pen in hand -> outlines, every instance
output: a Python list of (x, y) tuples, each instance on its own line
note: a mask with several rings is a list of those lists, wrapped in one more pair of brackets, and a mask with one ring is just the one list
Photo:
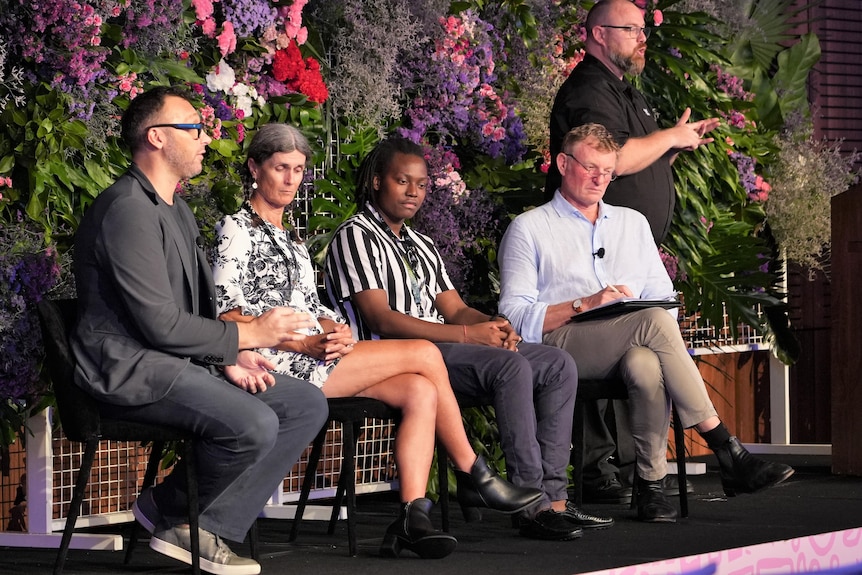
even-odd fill
[(613, 284), (609, 283), (607, 287), (610, 288), (613, 292), (617, 293), (621, 293)]

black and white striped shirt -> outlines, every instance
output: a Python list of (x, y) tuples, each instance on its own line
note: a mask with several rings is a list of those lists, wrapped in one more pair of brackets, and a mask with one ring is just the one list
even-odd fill
[[(446, 271), (441, 257), (432, 240), (404, 225), (401, 230), (401, 239), (396, 236), (369, 203), (363, 211), (347, 220), (337, 229), (328, 250), (325, 267), (326, 277), (326, 290), (334, 307), (349, 321), (355, 338), (360, 340), (381, 339), (369, 327), (351, 301), (352, 296), (366, 290), (381, 289), (386, 292), (391, 309), (429, 322), (444, 323), (444, 319), (436, 308), (435, 301), (438, 294), (455, 288)], [(408, 254), (415, 245), (416, 265), (410, 266)]]

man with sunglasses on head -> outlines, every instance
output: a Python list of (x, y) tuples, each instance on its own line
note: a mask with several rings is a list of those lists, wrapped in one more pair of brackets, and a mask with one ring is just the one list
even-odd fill
[[(610, 204), (636, 209), (648, 219), (654, 243), (660, 244), (668, 233), (674, 212), (675, 194), (671, 165), (679, 151), (693, 150), (714, 140), (703, 137), (719, 124), (717, 118), (690, 122), (690, 109), (685, 109), (674, 127), (660, 130), (651, 107), (644, 96), (624, 78), (638, 75), (644, 70), (646, 45), (650, 30), (645, 24), (643, 10), (630, 0), (599, 0), (590, 11), (586, 20), (585, 56), (559, 89), (553, 104), (550, 121), (550, 165), (546, 179), (545, 198), (549, 201), (562, 182), (555, 157), (560, 153), (563, 139), (572, 128), (589, 123), (597, 123), (607, 128), (621, 147), (616, 168), (617, 178), (607, 186), (606, 199)], [(618, 443), (605, 424), (605, 406), (608, 402), (604, 400), (588, 406), (585, 433), (584, 501), (600, 503), (624, 503), (631, 498), (631, 490), (620, 482), (620, 469), (609, 461), (619, 445), (618, 461), (624, 463), (631, 460), (632, 452), (630, 433), (624, 427), (625, 416), (618, 418)], [(614, 401), (615, 410), (625, 412), (625, 404)]]
[[(286, 307), (274, 308), (246, 324), (215, 319), (215, 288), (193, 213), (176, 191), (181, 181), (199, 174), (210, 137), (204, 132), (199, 115), (185, 90), (160, 86), (136, 97), (122, 117), (122, 138), (131, 150), (132, 165), (116, 182), (97, 197), (84, 216), (76, 234), (74, 263), (80, 318), (71, 342), (77, 363), (76, 383), (97, 399), (101, 411), (113, 418), (167, 426), (194, 434), (198, 482), (200, 568), (216, 575), (255, 575), (261, 571), (257, 561), (236, 556), (222, 539), (242, 541), (270, 496), (323, 425), (327, 414), (327, 402), (317, 386), (268, 371), (275, 366), (251, 348), (268, 347), (305, 338), (296, 331), (311, 326), (311, 317)], [(152, 535), (149, 546), (161, 554), (191, 564), (185, 473), (175, 467), (162, 483), (144, 490), (133, 505), (134, 516)]]

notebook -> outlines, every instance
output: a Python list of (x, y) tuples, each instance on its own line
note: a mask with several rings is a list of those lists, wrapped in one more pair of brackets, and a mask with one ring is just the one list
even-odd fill
[(681, 302), (675, 298), (657, 299), (645, 299), (629, 297), (623, 297), (590, 309), (580, 313), (575, 314), (571, 317), (572, 321), (576, 322), (607, 318), (651, 307), (658, 307), (666, 309), (681, 307)]

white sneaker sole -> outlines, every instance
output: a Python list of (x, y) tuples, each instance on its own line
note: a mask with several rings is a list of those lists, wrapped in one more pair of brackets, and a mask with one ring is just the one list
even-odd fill
[[(232, 565), (218, 564), (201, 557), (200, 562), (201, 570), (216, 575), (258, 575), (260, 572), (260, 565), (256, 563), (247, 565)], [(183, 548), (154, 537), (150, 541), (150, 548), (159, 553), (190, 565), (192, 564), (191, 553)]]
[(132, 510), (135, 520), (151, 534), (155, 531), (155, 526), (146, 516), (139, 508), (137, 500), (133, 503)]

